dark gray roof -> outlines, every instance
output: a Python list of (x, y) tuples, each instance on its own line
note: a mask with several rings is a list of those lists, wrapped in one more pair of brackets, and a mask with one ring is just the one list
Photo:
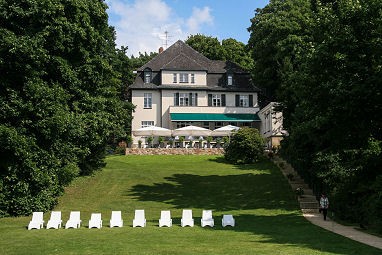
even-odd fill
[(181, 53), (181, 54), (177, 56), (161, 68), (163, 70), (186, 70), (201, 71), (199, 70), (207, 71), (207, 69), (203, 66), (197, 62), (193, 59), (187, 56), (183, 53)]
[[(243, 70), (241, 67), (234, 63), (229, 61), (211, 60), (207, 58), (182, 41), (179, 40), (167, 49), (155, 57), (150, 61), (138, 69), (138, 73), (133, 84), (129, 86), (129, 89), (176, 89), (209, 90), (232, 91), (251, 91), (256, 92), (260, 91), (257, 87), (253, 86), (249, 73)], [(184, 84), (178, 85), (172, 85), (160, 84), (160, 76), (161, 70), (207, 71), (207, 86), (188, 86)], [(145, 84), (143, 80), (143, 72), (146, 68), (150, 68), (153, 73), (153, 79), (151, 84)], [(227, 86), (227, 73), (233, 73), (234, 85), (232, 86)]]
[[(154, 71), (159, 71), (165, 67), (168, 68), (176, 68), (176, 64), (179, 64), (178, 60), (174, 62), (174, 66), (169, 65), (173, 60), (181, 55), (186, 56), (193, 61), (187, 66), (185, 62), (182, 62), (184, 70), (196, 70), (187, 68), (194, 68), (195, 62), (203, 68), (200, 70), (208, 70), (208, 67), (211, 60), (207, 58), (182, 41), (179, 40), (167, 49), (155, 57), (150, 61), (138, 69), (138, 71), (143, 71), (146, 67), (150, 68)], [(184, 60), (184, 58), (181, 59)]]

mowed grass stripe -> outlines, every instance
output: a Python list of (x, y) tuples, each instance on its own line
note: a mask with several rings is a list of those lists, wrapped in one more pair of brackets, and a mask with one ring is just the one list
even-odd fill
[[(55, 210), (61, 210), (64, 223), (68, 218), (71, 210), (80, 210), (83, 223), (81, 229), (39, 230), (26, 231), (30, 217), (6, 218), (0, 220), (0, 254), (381, 254), (381, 251), (329, 232), (312, 225), (303, 218), (294, 195), (287, 182), (276, 167), (268, 161), (244, 166), (237, 166), (225, 163), (222, 157), (214, 156), (172, 156), (119, 156), (107, 158), (105, 168), (91, 177), (79, 178), (68, 187)], [(180, 228), (180, 220), (183, 208), (193, 209), (195, 228)], [(131, 228), (135, 209), (145, 209), (147, 221), (147, 228)], [(200, 228), (200, 219), (203, 209), (212, 209), (216, 228)], [(91, 212), (102, 212), (104, 227), (100, 230), (86, 228)], [(171, 210), (174, 226), (170, 228), (158, 228), (158, 221), (161, 210)], [(108, 225), (112, 210), (121, 210), (125, 227), (109, 229)], [(235, 228), (221, 228), (221, 218), (222, 214), (234, 214), (237, 224)], [(48, 220), (51, 213), (45, 213), (44, 220)]]

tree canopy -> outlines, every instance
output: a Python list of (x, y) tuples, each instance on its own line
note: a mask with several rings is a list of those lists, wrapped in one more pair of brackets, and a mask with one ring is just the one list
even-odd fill
[(250, 52), (247, 48), (245, 44), (236, 40), (231, 38), (227, 39), (223, 39), (221, 43), (217, 38), (200, 34), (188, 36), (190, 37), (184, 42), (208, 58), (212, 60), (225, 60), (233, 62), (237, 64), (243, 68), (247, 71), (252, 70), (253, 66), (253, 61)]
[(106, 4), (97, 0), (21, 0), (17, 1), (3, 0), (0, 4), (0, 87), (0, 215), (13, 215), (28, 214), (33, 211), (44, 211), (50, 209), (56, 202), (57, 198), (63, 191), (63, 187), (80, 174), (90, 174), (103, 165), (106, 144), (111, 140), (126, 136), (126, 123), (130, 118), (131, 105), (120, 99), (122, 86), (121, 75), (113, 69), (117, 56), (115, 48), (115, 32), (107, 23)]
[(298, 57), (305, 53), (306, 42), (310, 41), (310, 35), (311, 31), (310, 27), (311, 21), (310, 0), (271, 0), (269, 4), (262, 9), (257, 9), (256, 14), (251, 20), (251, 26), (247, 29), (250, 33), (250, 38), (247, 46), (251, 51), (254, 63), (253, 74), (253, 80), (257, 87), (261, 88), (268, 101), (272, 101), (276, 100), (276, 94), (282, 83), (283, 76), (287, 72), (294, 69), (292, 68), (298, 64)]
[(273, 0), (268, 6), (257, 11), (256, 15), (252, 20), (250, 45), (255, 61), (254, 77), (272, 91), (271, 96), (281, 103), (284, 119), (284, 127), (290, 135), (284, 140), (282, 147), (284, 154), (301, 174), (312, 186), (317, 194), (323, 190), (331, 195), (331, 206), (338, 217), (375, 227), (382, 232), (382, 218), (379, 212), (382, 207), (382, 146), (382, 118), (381, 114), (382, 100), (382, 73), (382, 46), (381, 42), (382, 32), (382, 2), (375, 0), (351, 1), (342, 0), (338, 1), (327, 0), (303, 1), (289, 0), (285, 1)]

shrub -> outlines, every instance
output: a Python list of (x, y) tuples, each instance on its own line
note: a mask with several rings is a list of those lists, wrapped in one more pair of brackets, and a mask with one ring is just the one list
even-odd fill
[(264, 140), (260, 135), (258, 129), (244, 127), (239, 130), (231, 139), (231, 141), (225, 149), (225, 159), (232, 163), (239, 164), (251, 163), (259, 160), (263, 156), (263, 152)]
[(126, 148), (122, 146), (117, 146), (114, 152), (116, 155), (125, 155), (126, 153)]

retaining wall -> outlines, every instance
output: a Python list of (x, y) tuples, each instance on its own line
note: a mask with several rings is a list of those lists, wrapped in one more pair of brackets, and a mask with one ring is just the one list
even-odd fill
[(191, 155), (223, 155), (224, 153), (224, 149), (222, 148), (202, 148), (204, 149), (196, 148), (126, 148), (126, 155)]

